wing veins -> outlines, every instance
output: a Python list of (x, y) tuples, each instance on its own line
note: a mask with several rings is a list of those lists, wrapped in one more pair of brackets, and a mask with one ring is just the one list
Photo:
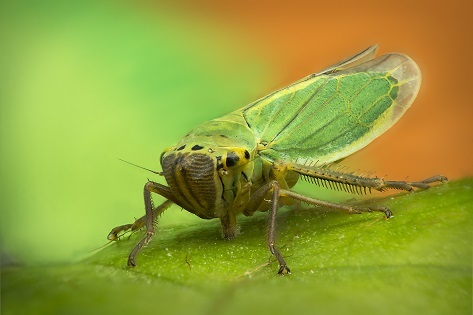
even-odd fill
[(288, 123), (286, 123), (282, 129), (278, 132), (268, 144), (268, 145), (274, 141), (281, 133), (283, 131), (288, 127), (307, 106), (319, 92), (323, 87), (325, 87), (329, 80), (328, 77), (312, 94), (304, 103), (301, 107), (293, 116)]
[[(313, 115), (309, 116), (302, 122), (297, 126), (292, 129), (288, 134), (277, 140), (279, 141), (283, 141), (284, 139), (289, 137), (295, 132), (301, 128), (308, 122), (309, 122), (314, 119), (313, 118), (312, 116), (316, 114), (315, 112)], [(333, 95), (329, 97), (321, 104), (317, 110), (317, 111), (321, 111), (337, 94), (337, 90)], [(323, 129), (325, 127), (334, 120), (332, 119), (322, 127), (317, 129), (316, 132)], [(316, 133), (314, 133), (309, 136), (312, 136)], [(337, 117), (341, 116), (340, 115), (340, 114), (336, 116)], [(307, 137), (303, 138), (307, 140)]]
[[(379, 97), (370, 105), (363, 111), (359, 117), (356, 117), (356, 121), (353, 120), (352, 127), (344, 130), (339, 133), (339, 135), (326, 142), (319, 145), (315, 147), (310, 147), (313, 149), (317, 149), (333, 141), (334, 141), (347, 132), (352, 130), (358, 126), (366, 127), (369, 128), (369, 126), (365, 126), (358, 121), (369, 112), (380, 100), (389, 95), (389, 93), (385, 93)], [(310, 137), (312, 137), (323, 130), (328, 126), (335, 120), (345, 113), (341, 112), (329, 121), (325, 124), (316, 130), (312, 134), (308, 135), (296, 143), (304, 142)], [(371, 77), (370, 80), (361, 86), (358, 91), (352, 95), (351, 99), (346, 99), (347, 105), (347, 109), (349, 109), (351, 101), (364, 90), (367, 88), (372, 81)], [(294, 132), (302, 127), (312, 117), (308, 117), (305, 121), (299, 125), (287, 135), (283, 138), (277, 140), (280, 141), (288, 137)], [(321, 105), (320, 109), (326, 106), (329, 101), (338, 94), (341, 95), (337, 86), (337, 91)]]
[(281, 111), (282, 111), (283, 107), (287, 105), (294, 97), (297, 92), (298, 91), (295, 91), (291, 93), (291, 95), (287, 101), (285, 101), (285, 104), (279, 107), (279, 108), (275, 114), (273, 115), (272, 116), (266, 125), (264, 129), (261, 133), (261, 134), (265, 134), (265, 133), (267, 129), (276, 118)]

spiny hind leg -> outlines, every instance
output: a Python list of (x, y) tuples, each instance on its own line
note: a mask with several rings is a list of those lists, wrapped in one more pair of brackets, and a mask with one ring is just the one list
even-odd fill
[(300, 174), (307, 181), (329, 188), (340, 190), (344, 190), (353, 193), (364, 194), (373, 189), (380, 191), (391, 189), (410, 191), (417, 189), (426, 189), (430, 187), (434, 184), (448, 181), (448, 179), (444, 176), (439, 175), (430, 177), (421, 181), (412, 182), (400, 181), (390, 181), (379, 178), (373, 178), (360, 176), (350, 173), (345, 173), (331, 169), (330, 166), (322, 166), (308, 165), (293, 163), (287, 163), (277, 166), (280, 168), (286, 170), (293, 171)]
[(421, 181), (414, 182), (398, 181), (386, 181), (382, 180), (382, 185), (377, 189), (381, 191), (387, 189), (397, 189), (401, 190), (412, 191), (416, 188), (421, 189), (425, 189), (429, 188), (433, 184), (446, 182), (449, 180), (444, 176), (439, 175), (433, 176), (428, 178)]

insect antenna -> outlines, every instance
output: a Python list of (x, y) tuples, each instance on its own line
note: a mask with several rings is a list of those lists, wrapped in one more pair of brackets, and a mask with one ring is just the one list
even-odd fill
[(161, 176), (163, 176), (163, 172), (160, 172), (149, 169), (138, 165), (127, 161), (120, 158), (117, 158), (121, 161), (134, 166), (151, 172)]
[(88, 253), (92, 253), (96, 251), (98, 251), (103, 248), (107, 246), (111, 243), (113, 242), (113, 240), (109, 240), (108, 242), (102, 245), (97, 248), (93, 249), (89, 251), (88, 252)]

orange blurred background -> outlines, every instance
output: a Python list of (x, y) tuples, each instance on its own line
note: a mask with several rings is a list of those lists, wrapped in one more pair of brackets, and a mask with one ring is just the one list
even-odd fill
[[(438, 1), (318, 1), (266, 2), (240, 1), (236, 4), (232, 2), (210, 1), (189, 2), (178, 8), (196, 15), (202, 15), (212, 23), (220, 24), (237, 29), (254, 43), (255, 54), (263, 54), (276, 70), (277, 75), (271, 83), (274, 90), (332, 64), (373, 44), (379, 44), (378, 54), (401, 52), (407, 54), (417, 62), (423, 72), (423, 83), (417, 99), (410, 110), (394, 127), (363, 150), (347, 159), (345, 164), (353, 165), (367, 171), (374, 171), (375, 175), (398, 179), (408, 178), (414, 180), (441, 173), (452, 179), (473, 175), (472, 157), (473, 135), (472, 120), (473, 108), (469, 94), (472, 47), (471, 24), (472, 2), (468, 0)], [(262, 90), (259, 97), (272, 90)]]

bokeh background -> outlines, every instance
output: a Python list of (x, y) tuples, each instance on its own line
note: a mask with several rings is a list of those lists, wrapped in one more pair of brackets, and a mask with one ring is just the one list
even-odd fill
[[(396, 125), (366, 148), (347, 159), (344, 164), (351, 170), (360, 170), (393, 179), (420, 179), (441, 173), (453, 180), (472, 175), (473, 107), (469, 96), (472, 48), (471, 31), (471, 0), (455, 0), (443, 2), (401, 0), (393, 2), (379, 1), (236, 2), (212, 1), (169, 3), (154, 1), (83, 1), (76, 3), (54, 1), (2, 3), (0, 25), (1, 38), (0, 109), (0, 212), (0, 236), (3, 261), (46, 264), (80, 259), (89, 251), (103, 244), (111, 227), (126, 223), (143, 214), (142, 187), (148, 177), (158, 180), (155, 175), (125, 164), (119, 158), (159, 171), (159, 154), (198, 123), (217, 117), (374, 44), (380, 44), (379, 53), (402, 52), (416, 60), (423, 72), (423, 85), (415, 104)], [(162, 217), (162, 225), (199, 220), (175, 207)]]

